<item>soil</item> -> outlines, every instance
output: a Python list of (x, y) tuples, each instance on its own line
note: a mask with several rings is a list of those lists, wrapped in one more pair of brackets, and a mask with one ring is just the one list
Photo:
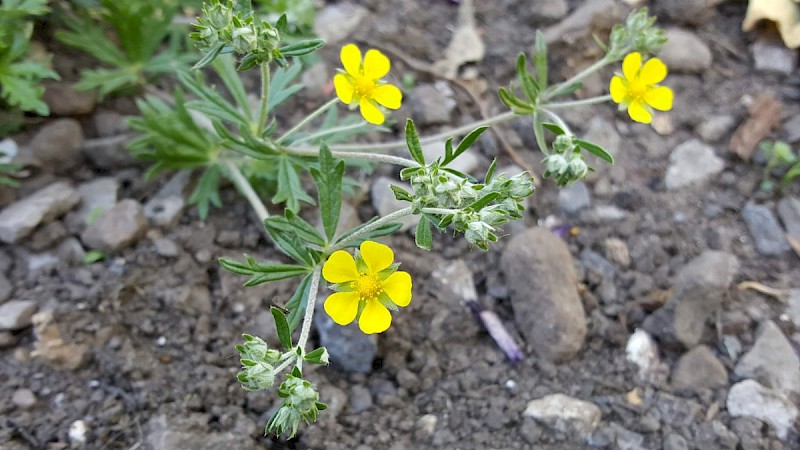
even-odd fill
[[(616, 221), (569, 218), (558, 207), (558, 188), (546, 179), (531, 201), (522, 225), (509, 227), (509, 233), (556, 221), (578, 228), (565, 237), (577, 265), (590, 330), (581, 352), (573, 360), (557, 365), (535, 357), (536, 342), (524, 343), (525, 359), (512, 365), (462, 303), (443, 300), (430, 274), (445, 262), (464, 259), (474, 278), (480, 302), (494, 311), (521, 343), (499, 262), (510, 235), (486, 252), (470, 250), (464, 240), (437, 234), (432, 253), (417, 250), (409, 233), (390, 238), (397, 258), (414, 278), (414, 301), (396, 316), (391, 329), (378, 338), (378, 353), (369, 374), (346, 373), (333, 366), (313, 370), (308, 374), (332, 409), (290, 441), (262, 434), (277, 399), (274, 392), (245, 393), (234, 377), (239, 368), (233, 346), (243, 333), (272, 336), (269, 303), (289, 297), (294, 286), (284, 282), (243, 289), (244, 279), (221, 270), (215, 259), (252, 254), (263, 260), (280, 260), (243, 198), (230, 186), (223, 193), (224, 208), (213, 210), (205, 223), (189, 208), (176, 226), (149, 229), (145, 238), (105, 261), (89, 265), (62, 263), (31, 273), (25, 260), (28, 243), (0, 246), (0, 259), (10, 261), (8, 277), (14, 287), (13, 299), (35, 299), (39, 311), (50, 309), (64, 339), (87, 351), (75, 370), (31, 356), (36, 338), (30, 326), (13, 334), (14, 343), (0, 351), (0, 449), (69, 449), (71, 427), (82, 420), (88, 429), (86, 443), (75, 448), (114, 449), (157, 448), (158, 436), (182, 436), (185, 448), (402, 449), (422, 448), (495, 449), (665, 448), (669, 435), (682, 435), (691, 448), (799, 449), (797, 428), (783, 441), (767, 425), (731, 418), (724, 407), (727, 391), (738, 379), (731, 373), (727, 388), (687, 391), (673, 390), (665, 379), (643, 380), (625, 354), (625, 343), (672, 287), (675, 274), (692, 258), (709, 249), (728, 251), (742, 263), (717, 322), (726, 326), (725, 317), (745, 317), (737, 335), (746, 351), (752, 344), (759, 321), (772, 318), (799, 349), (798, 330), (785, 315), (786, 305), (771, 297), (735, 287), (747, 279), (782, 289), (800, 287), (800, 263), (794, 252), (771, 257), (758, 254), (740, 212), (748, 201), (771, 204), (783, 196), (800, 194), (798, 182), (780, 194), (761, 191), (762, 169), (727, 152), (732, 128), (713, 147), (726, 164), (723, 172), (699, 186), (667, 191), (663, 180), (673, 147), (696, 136), (696, 126), (712, 115), (730, 114), (741, 124), (748, 116), (744, 100), (771, 88), (784, 103), (784, 118), (800, 112), (795, 96), (797, 77), (754, 72), (750, 46), (755, 36), (740, 32), (746, 2), (723, 2), (692, 31), (711, 46), (714, 65), (700, 74), (671, 74), (668, 83), (676, 91), (676, 106), (668, 115), (673, 129), (663, 135), (644, 125), (634, 125), (608, 105), (587, 108), (566, 117), (575, 130), (585, 131), (590, 118), (604, 118), (621, 136), (616, 166), (602, 166), (586, 181), (595, 204), (616, 205), (626, 216)], [(431, 63), (441, 59), (458, 19), (456, 2), (429, 0), (391, 2), (362, 0), (369, 13), (350, 40), (379, 47), (383, 41), (417, 59)], [(530, 19), (531, 1), (476, 2), (475, 19), (487, 49), (485, 58), (471, 68), (490, 87), (483, 97), (490, 112), (502, 110), (492, 91), (512, 80), (515, 54), (531, 49), (536, 29), (558, 22)], [(641, 288), (636, 263), (619, 270), (615, 286), (623, 306), (612, 313), (598, 305), (598, 285), (580, 265), (580, 255), (586, 248), (602, 253), (605, 239), (620, 238), (634, 253), (657, 258), (651, 285)], [(528, 402), (555, 392), (586, 400), (600, 407), (603, 423), (590, 440), (522, 416)], [(552, 78), (573, 74), (598, 54), (590, 36), (570, 44), (555, 43), (551, 50)], [(106, 174), (127, 180), (119, 195), (145, 202), (166, 179), (143, 183), (143, 167), (102, 174), (86, 166), (67, 177), (78, 183)], [(499, 127), (527, 163), (540, 168), (530, 135), (516, 126)], [(478, 109), (457, 89), (454, 125), (478, 117)], [(487, 137), (478, 148), (486, 162), (497, 156), (500, 167), (513, 163), (495, 140)], [(23, 196), (55, 178), (46, 172), (36, 175), (10, 197)], [(718, 335), (706, 340), (730, 372), (737, 360), (728, 356)], [(155, 251), (155, 240), (164, 237), (177, 243), (177, 254), (166, 258)], [(12, 401), (12, 395), (23, 388), (33, 392), (36, 402), (25, 407)], [(663, 346), (660, 357), (669, 369), (684, 351)], [(130, 113), (130, 101), (111, 98), (99, 107)], [(98, 136), (89, 115), (78, 117), (88, 138)], [(368, 200), (356, 205), (362, 221), (375, 214)], [(338, 65), (336, 45), (321, 52), (332, 68)], [(395, 58), (395, 78), (414, 71)], [(618, 430), (616, 443), (603, 441), (603, 430)], [(313, 99), (301, 98), (296, 106), (310, 111)], [(642, 436), (626, 448), (624, 432)], [(415, 73), (417, 83), (435, 81), (429, 74)], [(631, 391), (641, 397), (642, 405), (630, 403)], [(717, 421), (737, 440), (718, 430)], [(18, 139), (35, 134), (33, 126)], [(570, 12), (581, 4), (570, 0)], [(440, 131), (430, 126), (422, 134)]]

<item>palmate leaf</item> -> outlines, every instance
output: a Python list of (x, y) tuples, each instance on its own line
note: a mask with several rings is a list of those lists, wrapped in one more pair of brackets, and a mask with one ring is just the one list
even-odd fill
[(342, 201), (342, 180), (344, 173), (345, 165), (343, 161), (336, 161), (333, 157), (328, 147), (324, 145), (320, 148), (319, 169), (315, 168), (311, 168), (312, 175), (317, 185), (320, 213), (323, 225), (326, 235), (329, 240), (333, 238), (338, 224)]
[(298, 174), (288, 155), (281, 155), (278, 159), (277, 169), (278, 173), (276, 192), (272, 199), (273, 204), (285, 203), (288, 210), (295, 211), (299, 210), (301, 201), (310, 204), (314, 204), (313, 198), (308, 195), (303, 188)]
[(251, 277), (245, 284), (245, 286), (253, 286), (267, 282), (290, 278), (308, 273), (309, 269), (303, 266), (272, 263), (259, 263), (249, 255), (245, 255), (245, 262), (240, 262), (223, 259), (219, 260), (221, 266), (230, 272)]
[(217, 165), (213, 165), (208, 167), (200, 178), (194, 191), (189, 199), (189, 203), (197, 206), (198, 210), (198, 214), (201, 220), (206, 220), (211, 205), (218, 208), (222, 206), (219, 194), (219, 186), (221, 175), (221, 168)]
[(40, 83), (41, 79), (48, 78), (58, 79), (58, 75), (47, 67), (44, 63), (33, 61), (20, 61), (0, 68), (0, 95), (9, 105), (17, 107), (24, 111), (33, 111), (40, 115), (49, 115), (49, 106), (40, 99), (44, 93), (44, 88)]

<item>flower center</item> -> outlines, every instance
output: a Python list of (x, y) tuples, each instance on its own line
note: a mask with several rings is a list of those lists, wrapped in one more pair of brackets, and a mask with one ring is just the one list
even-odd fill
[(635, 79), (628, 82), (628, 95), (632, 98), (636, 100), (642, 100), (648, 91), (648, 85), (638, 79)]
[(372, 92), (375, 87), (375, 81), (363, 76), (355, 76), (353, 82), (353, 86), (354, 92), (357, 96), (361, 97), (365, 97), (370, 98)]
[(382, 289), (380, 280), (375, 275), (367, 274), (362, 274), (354, 283), (355, 290), (358, 292), (360, 299), (367, 300), (377, 298)]

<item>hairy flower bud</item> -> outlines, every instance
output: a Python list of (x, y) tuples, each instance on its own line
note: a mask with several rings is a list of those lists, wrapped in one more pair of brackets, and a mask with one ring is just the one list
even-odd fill
[(256, 32), (252, 26), (243, 26), (233, 30), (232, 37), (232, 44), (236, 52), (242, 54), (250, 53), (258, 49), (258, 40)]

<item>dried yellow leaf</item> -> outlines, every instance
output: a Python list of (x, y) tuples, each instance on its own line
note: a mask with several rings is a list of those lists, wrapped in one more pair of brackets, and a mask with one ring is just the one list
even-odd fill
[(742, 25), (743, 31), (750, 31), (760, 20), (767, 20), (775, 22), (778, 30), (782, 38), (785, 45), (790, 48), (796, 48), (800, 47), (800, 5), (798, 5), (797, 0), (750, 0), (745, 18)]

